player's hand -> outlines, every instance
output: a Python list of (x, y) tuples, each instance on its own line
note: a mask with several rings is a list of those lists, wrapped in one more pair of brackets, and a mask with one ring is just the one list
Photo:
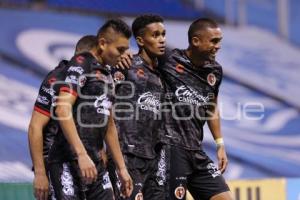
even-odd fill
[(127, 51), (121, 55), (118, 61), (118, 65), (117, 63), (116, 68), (127, 69), (125, 68), (129, 69), (131, 67), (132, 63), (133, 54), (131, 52)]
[(33, 182), (34, 191), (34, 195), (37, 200), (46, 200), (48, 199), (49, 189), (49, 182), (47, 177), (45, 173), (41, 174), (35, 174)]
[(92, 183), (92, 182), (97, 180), (97, 170), (94, 163), (87, 154), (80, 154), (78, 157), (78, 162), (81, 173), (81, 175), (84, 181), (88, 184)]
[(121, 168), (123, 169), (118, 170), (118, 175), (121, 182), (121, 195), (124, 197), (128, 197), (126, 198), (130, 197), (131, 194), (133, 190), (133, 182), (126, 168)]
[(224, 145), (221, 145), (217, 147), (217, 151), (218, 165), (218, 169), (222, 172), (220, 173), (224, 173), (228, 164), (228, 159), (226, 154), (225, 147)]

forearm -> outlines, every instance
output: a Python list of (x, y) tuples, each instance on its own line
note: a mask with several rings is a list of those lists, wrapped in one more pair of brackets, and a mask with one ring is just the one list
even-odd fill
[(59, 119), (59, 122), (62, 129), (64, 135), (71, 147), (77, 155), (83, 154), (87, 154), (86, 150), (84, 147), (84, 146), (81, 141), (76, 128), (73, 117), (72, 116), (72, 112), (70, 108), (65, 108), (67, 107), (59, 108), (58, 106), (56, 113)]
[(212, 135), (215, 140), (219, 138), (222, 138), (221, 128), (220, 121), (220, 117), (219, 113), (218, 108), (216, 108), (212, 111), (212, 114), (209, 118), (207, 122)]
[(214, 98), (213, 103), (208, 113), (209, 119), (208, 117), (208, 121), (207, 119), (208, 126), (212, 135), (215, 140), (221, 138), (222, 138), (221, 127), (220, 119), (220, 115), (218, 105), (218, 97), (215, 97), (215, 100)]
[(43, 155), (43, 139), (42, 130), (38, 130), (40, 129), (37, 127), (30, 126), (28, 135), (30, 152), (34, 168), (34, 173), (37, 174), (46, 174), (45, 165)]
[(107, 144), (113, 159), (116, 165), (119, 170), (125, 168), (126, 168), (126, 166), (123, 157), (120, 147), (117, 131), (115, 125), (113, 121), (113, 119), (111, 119), (110, 122), (110, 124), (107, 131), (105, 139), (106, 144)]

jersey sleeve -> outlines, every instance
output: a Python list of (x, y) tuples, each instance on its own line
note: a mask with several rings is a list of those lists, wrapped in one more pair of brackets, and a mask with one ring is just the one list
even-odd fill
[(39, 90), (39, 92), (36, 101), (34, 105), (34, 110), (40, 113), (49, 117), (50, 117), (51, 113), (52, 99), (51, 93), (50, 95), (45, 88), (44, 84), (42, 84)]
[(91, 59), (89, 55), (85, 54), (80, 54), (75, 56), (70, 60), (70, 61), (66, 67), (67, 67), (65, 71), (65, 78), (64, 82), (65, 83), (60, 86), (59, 91), (67, 92), (75, 96), (77, 96), (80, 89), (84, 86), (89, 75), (91, 70), (90, 67)]
[(219, 93), (219, 89), (222, 82), (223, 76), (223, 71), (221, 66), (219, 66), (216, 71), (216, 83), (215, 90), (215, 94), (217, 97)]

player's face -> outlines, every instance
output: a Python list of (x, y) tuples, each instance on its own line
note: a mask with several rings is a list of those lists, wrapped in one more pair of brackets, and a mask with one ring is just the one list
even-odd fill
[(211, 60), (214, 60), (216, 56), (216, 54), (221, 47), (222, 33), (220, 28), (208, 28), (204, 31), (203, 31), (198, 35), (194, 37), (193, 42), (194, 46), (196, 46), (197, 50), (198, 53), (207, 58)]
[(159, 23), (152, 23), (146, 26), (144, 32), (142, 36), (137, 37), (138, 42), (140, 46), (145, 49), (148, 54), (155, 56), (160, 56), (164, 54), (165, 52), (166, 43), (166, 39), (165, 34), (166, 36), (166, 31), (164, 27), (163, 23), (157, 22)]
[(105, 65), (106, 64), (107, 64), (111, 66), (115, 66), (117, 63), (120, 57), (129, 47), (129, 40), (125, 37), (123, 35), (119, 35), (115, 37), (113, 41), (106, 41), (103, 46), (102, 44), (101, 51), (102, 49), (101, 57)]

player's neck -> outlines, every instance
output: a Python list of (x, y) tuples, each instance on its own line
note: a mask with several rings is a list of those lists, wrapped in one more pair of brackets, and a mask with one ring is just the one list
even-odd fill
[(100, 54), (96, 48), (93, 48), (93, 49), (89, 51), (98, 62), (102, 65), (103, 65), (103, 61), (100, 55)]
[(140, 49), (139, 53), (138, 53), (148, 65), (149, 68), (153, 70), (154, 70), (155, 67), (157, 67), (157, 57), (153, 56), (150, 56), (144, 49)]
[(205, 61), (205, 59), (202, 59), (204, 58), (200, 56), (193, 52), (193, 49), (189, 47), (189, 48), (185, 50), (185, 52), (187, 56), (191, 62), (195, 67), (200, 67), (204, 65)]

